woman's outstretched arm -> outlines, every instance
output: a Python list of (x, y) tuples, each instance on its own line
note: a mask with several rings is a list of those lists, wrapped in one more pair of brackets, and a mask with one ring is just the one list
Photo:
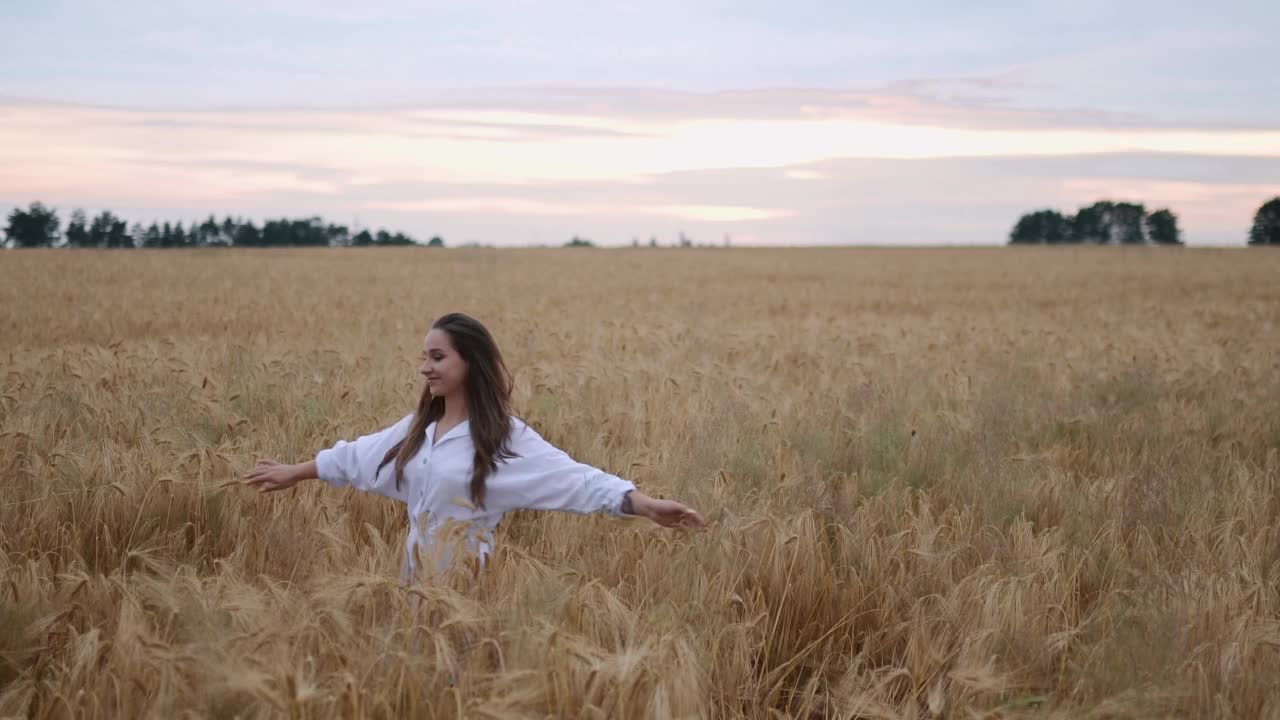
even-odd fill
[(665, 526), (685, 525), (699, 527), (705, 524), (699, 513), (678, 502), (653, 498), (638, 491), (633, 483), (589, 465), (580, 463), (549, 443), (530, 427), (516, 419), (510, 449), (518, 456), (500, 464), (486, 483), (487, 506), (491, 511), (506, 512), (521, 509), (550, 510), (580, 513), (604, 512), (613, 515), (635, 515), (649, 518)]
[(389, 463), (379, 471), (379, 465), (388, 450), (406, 435), (413, 418), (411, 413), (395, 424), (378, 432), (350, 441), (340, 440), (333, 447), (320, 451), (314, 460), (292, 465), (280, 463), (273, 460), (262, 460), (245, 477), (245, 483), (266, 492), (286, 489), (303, 480), (317, 477), (335, 488), (350, 486), (363, 491), (378, 493), (407, 503), (408, 484), (404, 483), (398, 489), (395, 485), (394, 463)]

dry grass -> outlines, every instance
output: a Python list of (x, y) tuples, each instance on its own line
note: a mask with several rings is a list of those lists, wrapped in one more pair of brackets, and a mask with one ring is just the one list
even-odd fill
[[(0, 715), (118, 717), (234, 716), (349, 717), (1279, 717), (1280, 708), (1280, 498), (1278, 494), (1280, 253), (1108, 248), (999, 250), (421, 251), (0, 252), (0, 483)], [(704, 534), (674, 534), (638, 521), (520, 513), (504, 524), (497, 560), (477, 584), (458, 576), (405, 588), (397, 582), (404, 523), (402, 509), (385, 499), (311, 486), (265, 499), (232, 482), (259, 456), (306, 460), (319, 448), (393, 422), (416, 398), (415, 354), (430, 319), (451, 309), (475, 313), (495, 331), (517, 376), (520, 412), (571, 454), (692, 502), (715, 522)]]

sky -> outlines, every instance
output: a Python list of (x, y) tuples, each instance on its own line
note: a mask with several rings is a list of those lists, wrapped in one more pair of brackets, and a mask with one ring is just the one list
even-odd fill
[(6, 41), (0, 62), (0, 212), (38, 200), (60, 211), (109, 209), (131, 222), (319, 216), (330, 222), (444, 238), (448, 244), (558, 245), (577, 235), (604, 245), (676, 241), (736, 245), (1001, 244), (1020, 213), (1045, 208), (1069, 212), (1103, 198), (1174, 210), (1189, 245), (1242, 246), (1255, 209), (1280, 192), (1280, 51), (1280, 3), (1244, 0), (1217, 3), (1133, 0), (924, 2), (699, 1), (589, 2), (387, 0), (367, 9), (350, 2), (273, 0), (183, 2), (4, 0), (0, 6)]

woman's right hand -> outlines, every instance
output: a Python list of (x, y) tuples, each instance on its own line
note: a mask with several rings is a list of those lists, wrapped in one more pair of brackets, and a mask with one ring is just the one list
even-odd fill
[(270, 492), (288, 489), (303, 479), (303, 473), (299, 472), (303, 466), (280, 463), (272, 459), (264, 459), (258, 461), (257, 465), (244, 476), (244, 483), (263, 492)]

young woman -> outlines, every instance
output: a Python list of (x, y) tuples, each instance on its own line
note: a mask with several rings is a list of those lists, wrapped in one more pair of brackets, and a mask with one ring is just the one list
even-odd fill
[(511, 378), (490, 332), (477, 320), (458, 313), (442, 316), (425, 337), (421, 373), (427, 380), (416, 411), (385, 430), (322, 450), (313, 461), (292, 465), (262, 459), (245, 477), (246, 484), (267, 492), (287, 489), (304, 479), (317, 477), (334, 487), (350, 486), (388, 496), (407, 504), (409, 516), (406, 577), (415, 571), (419, 549), (434, 557), (437, 570), (452, 564), (453, 547), (443, 540), (445, 526), (461, 524), (466, 550), (478, 557), (481, 567), (493, 546), (493, 533), (505, 512), (528, 509), (644, 516), (663, 526), (703, 527), (705, 522), (698, 512), (676, 501), (656, 499), (639, 492), (631, 482), (576, 461), (541, 438), (537, 432), (510, 413)]

